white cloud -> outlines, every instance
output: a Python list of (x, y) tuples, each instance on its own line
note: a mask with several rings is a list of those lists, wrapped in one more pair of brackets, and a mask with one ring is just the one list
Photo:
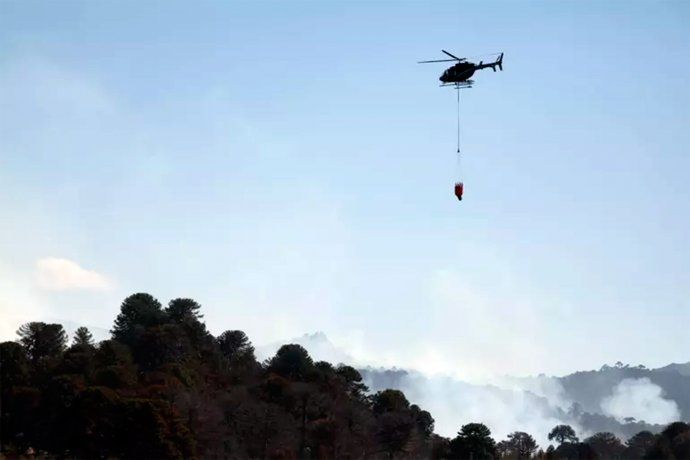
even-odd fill
[(38, 284), (41, 288), (51, 290), (71, 290), (75, 289), (92, 290), (105, 290), (111, 287), (110, 281), (102, 275), (94, 271), (85, 269), (80, 266), (75, 262), (68, 259), (51, 257), (38, 260), (36, 264), (36, 275)]
[(602, 400), (601, 407), (604, 413), (622, 421), (625, 417), (633, 417), (639, 420), (643, 420), (649, 423), (666, 424), (680, 419), (680, 412), (675, 401), (663, 398), (663, 391), (661, 387), (651, 382), (649, 378), (641, 378), (637, 379), (624, 379), (615, 387), (612, 395)]

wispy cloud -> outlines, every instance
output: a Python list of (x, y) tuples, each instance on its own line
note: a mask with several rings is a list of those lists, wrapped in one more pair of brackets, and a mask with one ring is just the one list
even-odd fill
[(36, 264), (36, 278), (39, 286), (44, 289), (51, 290), (108, 290), (111, 286), (111, 282), (104, 276), (95, 271), (86, 269), (82, 267), (74, 261), (63, 258), (48, 257), (38, 260)]

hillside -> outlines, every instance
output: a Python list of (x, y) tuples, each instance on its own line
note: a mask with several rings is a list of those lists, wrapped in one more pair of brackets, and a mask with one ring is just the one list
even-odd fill
[[(657, 369), (648, 369), (643, 366), (632, 367), (619, 363), (613, 366), (603, 366), (598, 370), (577, 372), (561, 377), (506, 377), (495, 381), (490, 385), (473, 384), (447, 376), (427, 376), (414, 370), (377, 368), (369, 366), (359, 367), (363, 380), (372, 391), (392, 388), (401, 390), (414, 402), (430, 410), (436, 421), (436, 430), (442, 435), (453, 436), (458, 426), (471, 420), (481, 420), (501, 437), (518, 427), (535, 434), (542, 443), (548, 442), (546, 435), (555, 422), (573, 425), (583, 434), (591, 434), (601, 431), (609, 431), (626, 440), (643, 429), (659, 433), (668, 422), (676, 419), (690, 421), (690, 378), (686, 373), (690, 367), (690, 363), (674, 364)], [(351, 362), (347, 353), (330, 342), (323, 332), (299, 336), (289, 341), (304, 346), (314, 357)], [(620, 403), (623, 407), (620, 411), (610, 403)], [(278, 345), (274, 344), (267, 350), (276, 350)]]
[[(476, 385), (449, 378), (429, 378), (417, 372), (356, 367), (314, 359), (301, 344), (281, 344), (273, 355), (259, 363), (250, 339), (240, 330), (228, 330), (214, 338), (201, 320), (200, 305), (191, 299), (177, 298), (164, 307), (153, 297), (139, 292), (124, 299), (108, 339), (96, 343), (86, 327), (77, 328), (70, 345), (63, 325), (31, 321), (18, 329), (19, 341), (0, 343), (1, 424), (2, 457), (29, 456), (83, 458), (270, 458), (455, 459), (572, 458), (574, 450), (582, 458), (640, 458), (646, 453), (660, 459), (686, 458), (690, 451), (690, 424), (678, 423), (653, 425), (584, 411), (578, 402), (563, 407), (553, 397), (554, 383), (560, 383), (574, 395), (606, 394), (593, 381), (619, 386), (627, 381), (647, 381), (656, 388), (680, 388), (687, 377), (674, 370), (630, 370), (624, 366), (552, 379), (522, 380), (523, 388), (493, 385)], [(563, 425), (585, 440), (576, 443), (574, 434), (556, 450), (546, 436)], [(318, 343), (318, 353), (337, 353), (322, 333), (304, 336), (303, 343)], [(639, 432), (627, 446), (620, 440)]]

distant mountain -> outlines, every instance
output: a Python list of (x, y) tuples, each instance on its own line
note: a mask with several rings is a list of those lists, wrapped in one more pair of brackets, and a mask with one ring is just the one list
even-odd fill
[[(388, 388), (398, 389), (408, 395), (409, 399), (430, 411), (436, 420), (436, 429), (438, 433), (450, 437), (464, 424), (471, 420), (480, 421), (490, 427), (497, 439), (505, 438), (508, 433), (517, 430), (530, 432), (543, 447), (549, 445), (546, 435), (557, 424), (567, 424), (573, 426), (582, 438), (601, 431), (612, 432), (624, 440), (643, 430), (659, 433), (665, 426), (636, 420), (617, 420), (614, 416), (584, 411), (581, 405), (568, 399), (559, 389), (559, 378), (537, 377), (528, 382), (523, 379), (507, 379), (502, 383), (506, 386), (472, 384), (448, 377), (429, 377), (417, 372), (398, 369), (366, 368), (360, 370), (365, 382), (373, 393)], [(521, 380), (523, 384), (522, 389), (515, 383)]]
[[(620, 386), (623, 381), (649, 382), (650, 386), (655, 386), (661, 389), (659, 396), (666, 400), (673, 401), (677, 406), (681, 420), (690, 420), (690, 376), (686, 372), (690, 367), (690, 363), (680, 364), (674, 364), (658, 369), (648, 369), (643, 366), (630, 367), (617, 362), (616, 366), (603, 366), (599, 371), (584, 371), (571, 374), (558, 379), (562, 385), (567, 396), (573, 401), (578, 403), (584, 411), (595, 413), (602, 413), (602, 402), (608, 398), (615, 397), (620, 393)], [(641, 393), (650, 390), (640, 387), (632, 390), (628, 389), (623, 391)], [(651, 401), (647, 409), (652, 410), (654, 405)], [(646, 395), (648, 401), (652, 395)]]
[[(429, 410), (436, 420), (437, 432), (445, 436), (453, 435), (464, 422), (479, 421), (486, 423), (499, 439), (511, 431), (520, 430), (530, 432), (544, 445), (548, 445), (546, 435), (553, 426), (563, 423), (571, 424), (582, 438), (600, 431), (610, 431), (623, 438), (627, 438), (642, 430), (659, 432), (665, 424), (678, 419), (690, 422), (690, 362), (670, 365), (656, 369), (617, 363), (613, 366), (605, 365), (598, 370), (576, 372), (562, 377), (506, 377), (488, 385), (471, 384), (455, 378), (439, 376), (429, 377), (414, 370), (365, 367), (359, 369), (372, 393), (388, 388), (400, 389), (414, 402)], [(352, 358), (330, 342), (323, 332), (306, 334), (292, 341), (305, 347), (316, 360), (352, 363)], [(277, 343), (257, 350), (257, 356), (271, 357), (281, 345)]]
[(299, 344), (307, 350), (312, 358), (316, 361), (326, 361), (334, 364), (343, 363), (351, 364), (355, 361), (352, 357), (332, 343), (323, 332), (319, 331), (311, 334), (305, 334), (299, 337), (286, 341), (275, 342), (260, 346), (257, 346), (255, 351), (257, 358), (261, 361), (273, 357), (279, 348), (283, 345), (287, 343)]
[(682, 375), (686, 376), (690, 376), (690, 362), (686, 363), (680, 363), (682, 364), (673, 363), (663, 367), (656, 369), (657, 371), (664, 372), (676, 372)]

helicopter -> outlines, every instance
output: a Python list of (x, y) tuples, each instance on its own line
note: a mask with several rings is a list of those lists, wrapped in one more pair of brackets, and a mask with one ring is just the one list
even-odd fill
[(468, 61), (467, 58), (460, 58), (452, 54), (445, 50), (440, 50), (453, 59), (449, 59), (422, 61), (417, 62), (420, 63), (451, 62), (457, 61), (457, 63), (445, 70), (439, 79), (442, 83), (441, 86), (471, 87), (474, 81), (469, 78), (478, 70), (486, 68), (491, 68), (495, 72), (497, 66), (502, 72), (503, 53), (500, 54), (496, 61), (484, 64), (481, 60), (478, 65)]
[[(458, 118), (457, 143), (458, 171), (460, 166), (460, 89), (467, 88), (471, 88), (474, 81), (469, 79), (476, 71), (486, 68), (490, 68), (495, 72), (497, 66), (502, 72), (503, 53), (498, 54), (498, 58), (494, 62), (486, 63), (480, 61), (478, 65), (468, 61), (467, 58), (460, 58), (445, 50), (440, 50), (452, 59), (421, 61), (417, 63), (456, 62), (456, 64), (446, 69), (440, 77), (441, 86), (454, 86), (457, 90)], [(463, 199), (464, 183), (459, 177), (454, 186), (454, 194), (460, 202)]]

